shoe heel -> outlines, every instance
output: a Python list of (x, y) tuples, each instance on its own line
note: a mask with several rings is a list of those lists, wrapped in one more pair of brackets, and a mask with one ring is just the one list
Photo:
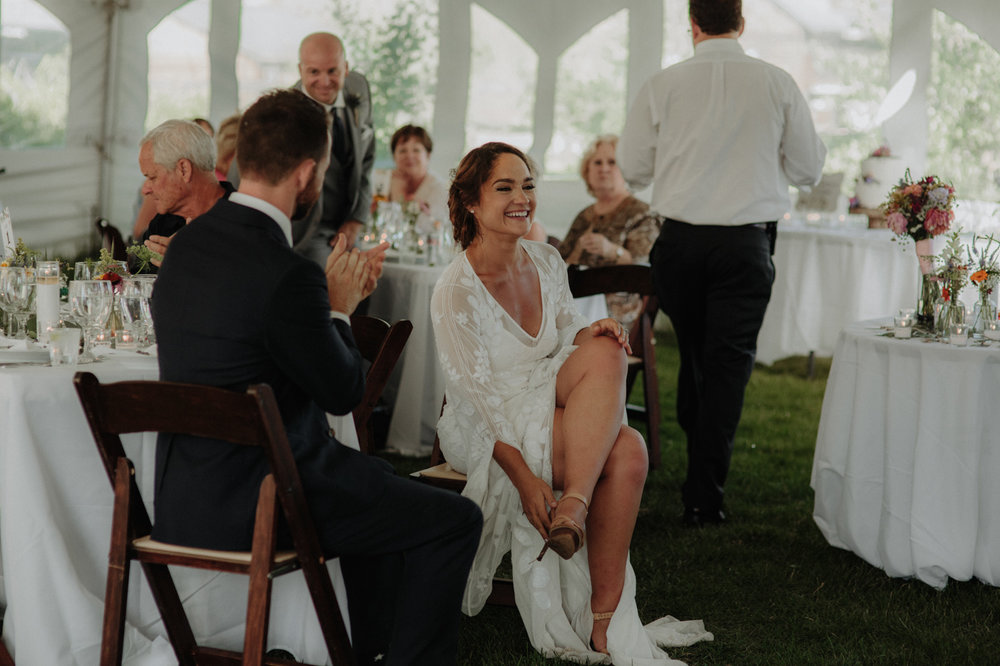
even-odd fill
[(536, 561), (540, 562), (545, 554), (549, 548), (549, 542), (546, 540), (539, 554), (536, 559)]

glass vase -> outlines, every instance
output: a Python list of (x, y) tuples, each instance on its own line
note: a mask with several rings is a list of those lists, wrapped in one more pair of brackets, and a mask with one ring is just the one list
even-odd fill
[(998, 316), (997, 305), (992, 302), (989, 293), (980, 292), (980, 298), (974, 306), (971, 329), (974, 336), (981, 337), (988, 322), (996, 321)]
[(921, 279), (917, 302), (915, 327), (927, 333), (932, 333), (935, 329), (935, 311), (936, 303), (940, 297), (940, 280), (934, 275), (921, 272)]
[(953, 324), (961, 324), (965, 322), (966, 313), (964, 304), (961, 301), (949, 299), (944, 302), (935, 321), (935, 331), (938, 337), (944, 339), (948, 339), (950, 335), (950, 329)]

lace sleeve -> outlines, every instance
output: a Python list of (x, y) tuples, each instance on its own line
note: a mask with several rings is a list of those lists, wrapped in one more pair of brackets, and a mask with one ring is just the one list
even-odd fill
[(481, 456), (492, 457), (492, 447), (496, 441), (502, 441), (513, 446), (517, 445), (515, 431), (505, 415), (502, 406), (504, 398), (496, 381), (490, 349), (497, 346), (490, 343), (500, 331), (500, 325), (473, 279), (468, 276), (463, 277), (460, 269), (454, 265), (443, 274), (434, 291), (431, 302), (431, 313), (439, 359), (447, 380), (448, 405), (468, 415), (471, 410), (476, 418), (462, 420), (476, 425), (476, 433), (469, 445), (475, 449), (483, 447), (488, 450), (470, 450), (468, 460), (482, 460)]
[(549, 273), (545, 277), (549, 283), (547, 291), (552, 299), (551, 303), (556, 314), (556, 325), (559, 336), (559, 348), (572, 345), (577, 334), (580, 330), (589, 326), (589, 322), (582, 316), (574, 300), (569, 287), (567, 267), (562, 261), (558, 253), (553, 252), (545, 264)]

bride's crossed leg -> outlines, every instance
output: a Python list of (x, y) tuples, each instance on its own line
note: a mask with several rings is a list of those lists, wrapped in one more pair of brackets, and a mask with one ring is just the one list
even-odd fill
[[(624, 393), (626, 358), (621, 345), (613, 338), (601, 336), (585, 340), (567, 359), (558, 373), (556, 385), (556, 408), (553, 431), (553, 486), (566, 494), (577, 493), (590, 499), (589, 515), (581, 502), (570, 499), (559, 504), (554, 515), (564, 515), (581, 525), (586, 521), (590, 577), (592, 586), (591, 608), (594, 613), (613, 611), (617, 606), (624, 585), (625, 567), (648, 467), (646, 446), (640, 434), (622, 422), (626, 397)], [(591, 639), (596, 650), (606, 652), (607, 619), (595, 620)]]

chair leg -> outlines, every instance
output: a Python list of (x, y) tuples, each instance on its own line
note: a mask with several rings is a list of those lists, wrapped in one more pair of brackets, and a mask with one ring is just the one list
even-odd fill
[(131, 500), (132, 469), (127, 459), (120, 458), (116, 467), (114, 487), (114, 507), (112, 519), (112, 534), (106, 583), (100, 662), (102, 666), (119, 666), (122, 660), (127, 589), (130, 569), (130, 563), (127, 553), (129, 535), (128, 531)]
[(15, 666), (14, 661), (2, 639), (0, 639), (0, 666)]
[(660, 412), (658, 382), (655, 366), (644, 373), (643, 384), (645, 407), (645, 414), (647, 430), (647, 439), (649, 450), (649, 461), (651, 470), (660, 466), (661, 460), (659, 427), (660, 423)]
[(269, 474), (264, 480), (261, 485), (257, 507), (249, 579), (249, 588), (247, 614), (242, 662), (244, 666), (261, 666), (267, 641), (272, 584), (269, 574), (276, 547), (277, 506), (274, 476)]
[(351, 645), (336, 598), (325, 561), (321, 560), (316, 561), (302, 560), (301, 565), (330, 657), (332, 666), (354, 666), (355, 661)]

